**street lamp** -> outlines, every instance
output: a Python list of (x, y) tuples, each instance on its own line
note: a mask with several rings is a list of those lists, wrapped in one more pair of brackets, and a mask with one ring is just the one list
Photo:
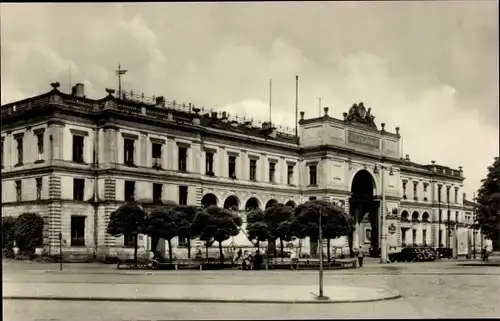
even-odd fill
[(322, 232), (322, 211), (320, 207), (319, 214), (319, 243), (320, 247), (319, 256), (319, 296), (316, 298), (319, 300), (328, 300), (329, 298), (323, 295), (323, 253)]
[(63, 270), (62, 261), (62, 234), (60, 231), (58, 235), (59, 239), (59, 245), (60, 249), (59, 258), (60, 264), (60, 268), (61, 272)]
[[(380, 175), (381, 173), (381, 192), (382, 196), (381, 213), (379, 223), (379, 236), (380, 258), (380, 263), (387, 263), (387, 248), (386, 244), (385, 221), (385, 215), (386, 217), (385, 208), (386, 208), (385, 201), (385, 186), (384, 179), (385, 175), (385, 170), (389, 169), (389, 175), (394, 176), (392, 167), (388, 168), (382, 165), (379, 165), (381, 170)], [(379, 173), (378, 167), (376, 164), (374, 168), (374, 173), (377, 174)]]

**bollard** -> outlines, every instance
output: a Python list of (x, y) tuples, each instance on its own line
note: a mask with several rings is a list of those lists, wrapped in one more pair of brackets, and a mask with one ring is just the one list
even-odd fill
[(179, 270), (178, 269), (178, 264), (175, 264), (175, 271)]
[(202, 267), (204, 265), (200, 264), (199, 268), (201, 272), (203, 270)]

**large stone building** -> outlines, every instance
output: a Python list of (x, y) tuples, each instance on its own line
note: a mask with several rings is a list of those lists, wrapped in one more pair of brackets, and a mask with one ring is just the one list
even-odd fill
[[(370, 111), (360, 103), (354, 105), (339, 119), (330, 116), (326, 107), (322, 117), (308, 118), (301, 111), (298, 136), (280, 132), (268, 122), (257, 127), (250, 121), (228, 119), (226, 113), (206, 112), (193, 106), (169, 102), (160, 97), (149, 103), (132, 99), (132, 95), (115, 98), (113, 90), (107, 90), (108, 96), (98, 100), (85, 98), (83, 84), (76, 84), (71, 94), (60, 92), (58, 83), (54, 83), (50, 92), (2, 106), (2, 213), (14, 216), (27, 212), (37, 212), (46, 219), (44, 250), (48, 253), (58, 253), (60, 232), (65, 253), (92, 255), (110, 253), (131, 243), (128, 237), (115, 238), (105, 233), (110, 213), (120, 204), (132, 198), (148, 203), (160, 203), (168, 200), (181, 204), (213, 204), (239, 210), (243, 216), (246, 209), (258, 207), (263, 209), (277, 201), (293, 206), (311, 199), (323, 199), (336, 202), (361, 221), (354, 239), (355, 246), (378, 247), (381, 213), (386, 215), (382, 236), (393, 250), (409, 244), (453, 246), (457, 228), (465, 224), (462, 190), (464, 177), (461, 168), (454, 169), (436, 164), (421, 165), (411, 161), (408, 155), (402, 157), (399, 127), (393, 133), (382, 124), (379, 130)], [(250, 245), (242, 233), (233, 241), (238, 245)], [(140, 246), (148, 247), (148, 238), (140, 238)]]

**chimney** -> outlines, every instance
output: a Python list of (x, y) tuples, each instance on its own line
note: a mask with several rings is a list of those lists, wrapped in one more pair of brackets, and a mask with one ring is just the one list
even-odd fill
[(263, 122), (262, 125), (262, 129), (265, 130), (269, 130), (271, 127), (272, 126), (270, 122)]
[(85, 98), (84, 91), (84, 84), (80, 83), (78, 83), (73, 87), (72, 92), (72, 94), (78, 97), (80, 97)]
[(299, 120), (304, 120), (304, 118), (305, 112), (303, 111), (301, 111), (300, 114), (301, 119)]
[(221, 119), (223, 122), (227, 122), (228, 119), (227, 114), (225, 111), (221, 113), (223, 114), (222, 115)]
[(466, 197), (466, 193), (463, 193), (463, 200), (464, 200), (468, 199)]
[(406, 161), (410, 161), (409, 154), (406, 154), (406, 158), (405, 159)]
[(323, 108), (324, 110), (324, 116), (328, 116), (329, 107), (325, 107)]

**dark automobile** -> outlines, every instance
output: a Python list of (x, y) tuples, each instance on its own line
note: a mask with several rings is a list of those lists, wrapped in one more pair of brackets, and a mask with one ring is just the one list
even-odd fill
[(401, 252), (398, 252), (389, 254), (389, 260), (392, 262), (417, 262), (426, 260), (425, 255), (421, 249), (415, 248), (403, 248)]
[(441, 248), (437, 248), (437, 253), (438, 253), (440, 258), (452, 258), (453, 254), (453, 250), (451, 248), (447, 248), (439, 247)]
[(426, 255), (427, 260), (430, 261), (435, 261), (438, 257), (437, 253), (432, 249), (430, 248), (422, 248), (422, 250)]

